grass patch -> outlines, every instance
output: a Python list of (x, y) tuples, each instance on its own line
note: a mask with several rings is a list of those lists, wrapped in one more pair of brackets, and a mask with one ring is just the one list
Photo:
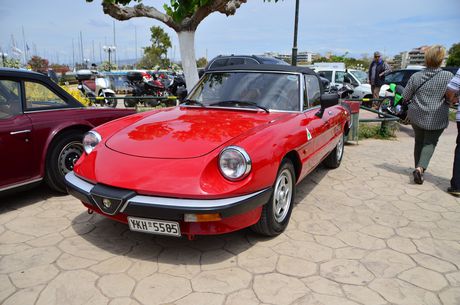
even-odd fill
[(396, 138), (396, 132), (399, 128), (399, 123), (395, 122), (389, 122), (388, 127), (384, 128), (381, 128), (381, 124), (379, 122), (378, 124), (362, 123), (359, 126), (358, 136), (359, 140), (372, 138), (373, 139), (382, 139), (387, 140)]
[(455, 122), (456, 120), (456, 112), (457, 112), (456, 110), (451, 108), (450, 110), (449, 108), (449, 120)]

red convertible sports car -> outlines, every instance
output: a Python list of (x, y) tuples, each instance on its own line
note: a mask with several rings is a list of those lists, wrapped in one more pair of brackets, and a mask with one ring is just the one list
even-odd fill
[(86, 134), (83, 141), (85, 152), (76, 164), (73, 172), (66, 174), (66, 183), (69, 193), (80, 199), (89, 210), (128, 224), (131, 230), (149, 233), (193, 238), (194, 235), (220, 234), (251, 226), (255, 231), (268, 236), (279, 235), (286, 227), (290, 218), (297, 184), (321, 162), (333, 169), (340, 165), (344, 149), (344, 137), (350, 128), (350, 114), (346, 107), (338, 105), (338, 95), (324, 93), (319, 77), (311, 69), (288, 66), (270, 65), (245, 65), (220, 68), (206, 73), (180, 106), (136, 114), (96, 128)]
[(65, 192), (64, 175), (71, 171), (75, 162), (83, 152), (83, 147), (81, 143), (84, 134), (96, 126), (114, 119), (134, 113), (134, 110), (118, 109), (86, 108), (45, 75), (24, 70), (0, 68), (0, 194), (4, 194), (14, 189), (29, 187), (45, 180), (51, 188), (61, 192)]

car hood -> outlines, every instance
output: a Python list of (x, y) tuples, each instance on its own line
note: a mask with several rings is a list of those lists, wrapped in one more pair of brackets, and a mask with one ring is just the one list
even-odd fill
[(190, 107), (175, 107), (156, 112), (120, 130), (109, 138), (104, 144), (109, 148), (120, 153), (139, 157), (152, 158), (193, 158), (205, 155), (227, 142), (238, 136), (255, 128), (262, 127), (277, 120), (283, 116), (290, 115), (286, 113), (270, 113), (240, 110), (210, 109)]

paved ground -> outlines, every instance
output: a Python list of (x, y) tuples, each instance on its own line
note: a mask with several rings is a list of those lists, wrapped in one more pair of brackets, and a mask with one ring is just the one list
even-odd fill
[(285, 234), (272, 239), (261, 238), (247, 230), (218, 237), (201, 237), (194, 241), (157, 237), (128, 231), (127, 226), (87, 213), (78, 201), (69, 196), (55, 196), (43, 187), (11, 197), (0, 199), (0, 304), (112, 304), (289, 304), (342, 305), (359, 304), (460, 305), (460, 200), (445, 193), (450, 176), (455, 131), (452, 127), (443, 135), (423, 185), (414, 185), (410, 180), (413, 140), (406, 128), (395, 141), (368, 140), (346, 147), (343, 165), (337, 170), (318, 169), (300, 185), (292, 220)]

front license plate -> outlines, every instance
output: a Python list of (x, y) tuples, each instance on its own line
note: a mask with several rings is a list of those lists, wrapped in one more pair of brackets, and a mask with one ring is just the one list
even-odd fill
[(158, 220), (152, 219), (148, 219), (133, 217), (128, 217), (128, 222), (130, 230), (135, 231), (154, 234), (167, 235), (180, 237), (181, 235), (179, 222)]

